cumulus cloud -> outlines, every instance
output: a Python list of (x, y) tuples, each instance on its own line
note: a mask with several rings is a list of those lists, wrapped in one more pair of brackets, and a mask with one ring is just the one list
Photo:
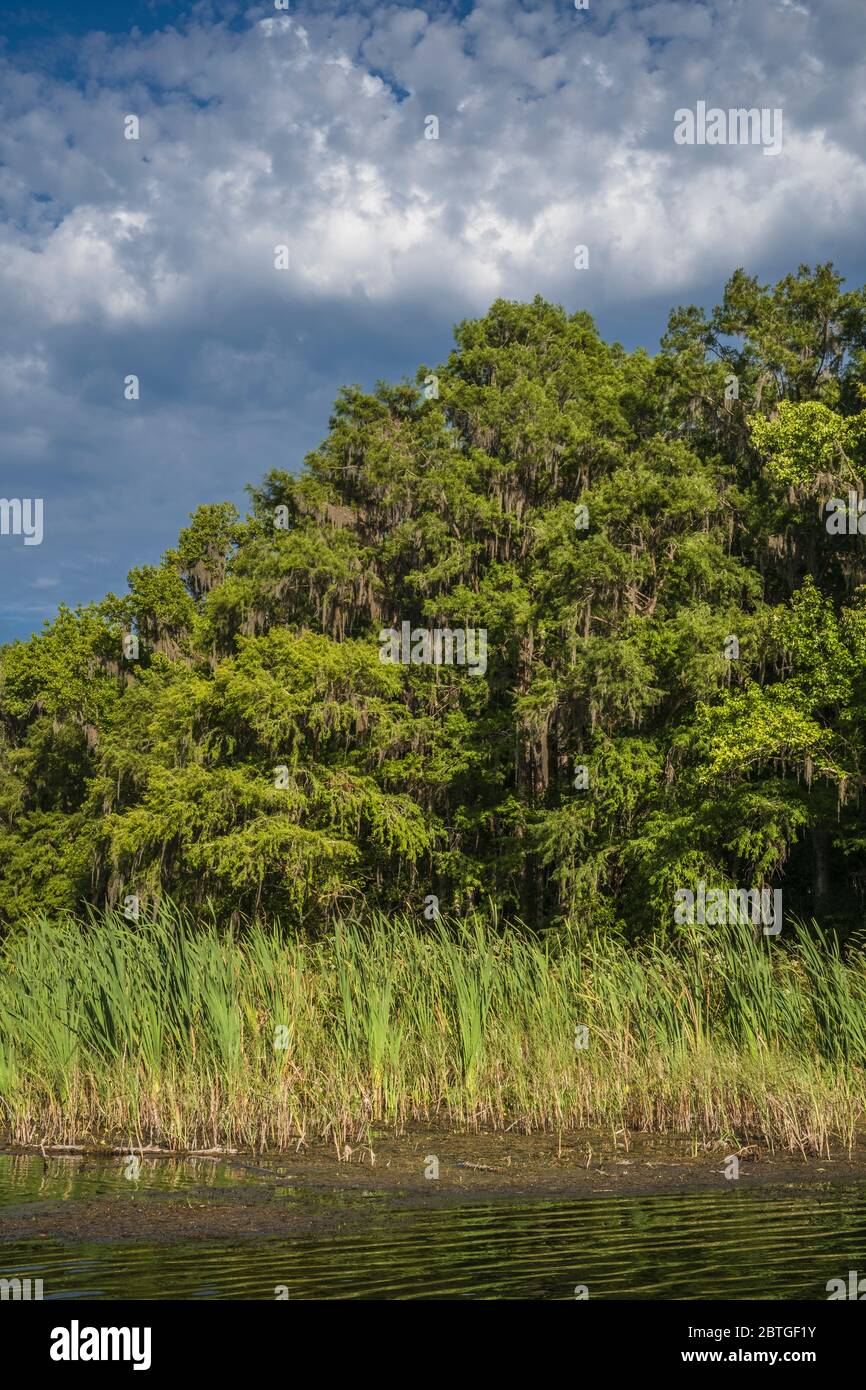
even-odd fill
[[(3, 492), (45, 498), (45, 543), (25, 553), (0, 544), (8, 635), (30, 622), (34, 591), (78, 601), (97, 597), (132, 565), (156, 558), (198, 501), (242, 498), (242, 485), (272, 466), (294, 467), (325, 431), (330, 403), (340, 383), (406, 375), (446, 353), (454, 320), (484, 310), (493, 297), (547, 296), (595, 312), (604, 331), (653, 347), (674, 302), (709, 302), (737, 264), (771, 280), (804, 261), (831, 259), (855, 282), (863, 273), (866, 12), (844, 0), (660, 1), (592, 0), (588, 12), (554, 0), (518, 5), (497, 0), (428, 9), (390, 3), (347, 6), (298, 1), (289, 15), (270, 6), (200, 5), (170, 27), (118, 36), (93, 33), (35, 57), (9, 49), (0, 60), (0, 261), (0, 407), (6, 420)], [(777, 160), (752, 147), (675, 146), (673, 112), (702, 100), (721, 107), (780, 107), (784, 113), (784, 149)], [(122, 380), (131, 372), (141, 379), (141, 401), (124, 401)], [(589, 246), (590, 270), (574, 269), (575, 245)], [(124, 139), (124, 117), (139, 117), (140, 139)], [(289, 246), (289, 270), (274, 269), (275, 246)], [(439, 140), (424, 139), (429, 115), (439, 120)]]

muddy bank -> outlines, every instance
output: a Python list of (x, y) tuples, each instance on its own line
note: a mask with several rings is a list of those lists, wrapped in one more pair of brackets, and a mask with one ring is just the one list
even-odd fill
[[(0, 1155), (8, 1164), (26, 1163), (31, 1173), (25, 1200), (0, 1205), (0, 1241), (162, 1241), (174, 1243), (220, 1239), (305, 1238), (349, 1231), (415, 1211), (461, 1205), (542, 1202), (758, 1188), (816, 1190), (830, 1183), (866, 1183), (866, 1149), (822, 1158), (792, 1157), (752, 1146), (740, 1151), (738, 1179), (726, 1179), (734, 1146), (693, 1153), (688, 1143), (643, 1136), (579, 1135), (560, 1142), (557, 1137), (426, 1132), (374, 1137), (370, 1146), (349, 1148), (338, 1157), (334, 1149), (312, 1147), (281, 1155), (160, 1156), (144, 1153), (135, 1181), (119, 1176), (125, 1159), (92, 1155), (28, 1154), (6, 1148)], [(68, 1179), (64, 1196), (56, 1196), (58, 1182)]]

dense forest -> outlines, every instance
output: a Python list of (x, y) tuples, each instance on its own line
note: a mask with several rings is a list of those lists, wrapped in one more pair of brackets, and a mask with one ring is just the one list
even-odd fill
[[(245, 520), (230, 503), (201, 506), (160, 564), (131, 569), (127, 593), (75, 611), (63, 608), (37, 637), (5, 647), (0, 658), (0, 918), (9, 925), (35, 913), (171, 899), (228, 914), (278, 914), (284, 921), (318, 928), (346, 909), (423, 913), (431, 894), (450, 916), (478, 906), (530, 925), (639, 936), (675, 933), (674, 892), (696, 884), (783, 889), (786, 916), (814, 917), (847, 936), (861, 924), (866, 847), (860, 809), (866, 754), (866, 552), (857, 519), (866, 459), (866, 290), (847, 291), (829, 263), (766, 287), (737, 270), (711, 315), (693, 306), (674, 311), (657, 355), (604, 343), (587, 313), (497, 300), (482, 319), (460, 323), (449, 359), (402, 384), (341, 392), (324, 441), (298, 472), (276, 470), (252, 487)], [(486, 667), (381, 660), (384, 631), (486, 630)]]

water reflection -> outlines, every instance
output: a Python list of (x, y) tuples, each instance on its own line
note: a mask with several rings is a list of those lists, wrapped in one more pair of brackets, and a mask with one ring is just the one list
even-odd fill
[[(826, 1299), (826, 1280), (866, 1266), (866, 1186), (827, 1186), (807, 1191), (742, 1191), (731, 1185), (720, 1192), (467, 1206), (429, 1211), (394, 1212), (379, 1202), (366, 1202), (363, 1228), (310, 1240), (244, 1240), (181, 1244), (16, 1242), (0, 1250), (0, 1277), (42, 1277), (46, 1298), (167, 1298), (274, 1299), (277, 1286), (285, 1286), (291, 1298), (502, 1298), (573, 1299), (576, 1284), (587, 1284), (591, 1298), (698, 1299)], [(7, 1206), (121, 1191), (128, 1186), (122, 1162), (47, 1160), (1, 1155), (0, 1203)], [(243, 1179), (228, 1164), (198, 1160), (170, 1163), (143, 1161), (137, 1191), (195, 1188), (201, 1193), (257, 1180), (252, 1173)], [(311, 1201), (302, 1189), (274, 1187), (274, 1200)], [(359, 1201), (357, 1194), (340, 1194), (340, 1203)]]

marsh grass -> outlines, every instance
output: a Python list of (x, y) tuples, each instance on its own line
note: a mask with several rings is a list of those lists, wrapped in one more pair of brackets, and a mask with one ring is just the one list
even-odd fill
[[(585, 1127), (676, 1132), (703, 1142), (740, 1139), (814, 1154), (854, 1143), (866, 1116), (866, 962), (858, 949), (842, 957), (836, 944), (814, 925), (796, 927), (785, 942), (753, 939), (749, 930), (723, 929), (672, 949), (502, 930), (482, 920), (418, 925), (405, 920), (342, 921), (327, 938), (308, 939), (256, 921), (230, 932), (211, 919), (195, 924), (167, 905), (136, 925), (111, 912), (93, 921), (34, 921), (10, 934), (0, 950), (0, 1125), (16, 1143), (121, 1142), (187, 1148), (285, 1148), (301, 1140), (364, 1141), (373, 1125), (399, 1128), (409, 1122), (567, 1131)], [(583, 1023), (589, 1028), (589, 1048), (577, 1050), (574, 1031)], [(274, 1047), (277, 1027), (287, 1046)]]

